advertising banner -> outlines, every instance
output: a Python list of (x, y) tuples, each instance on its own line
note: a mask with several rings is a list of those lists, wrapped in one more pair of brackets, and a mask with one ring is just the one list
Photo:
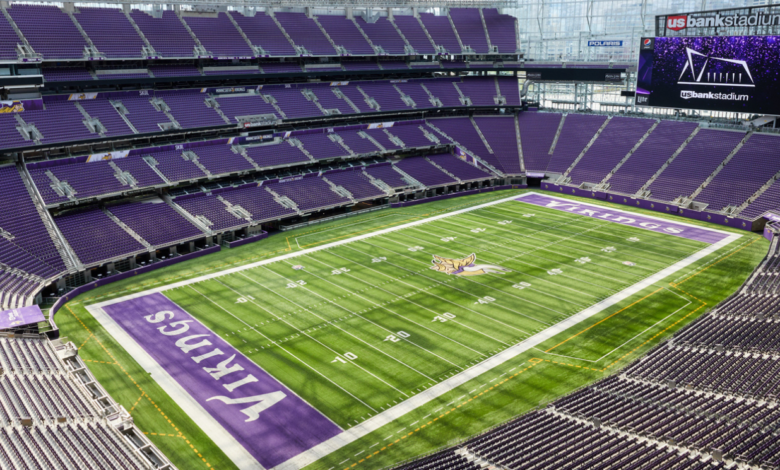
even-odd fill
[(380, 123), (377, 123), (369, 124), (368, 129), (379, 129), (390, 128), (394, 126), (395, 122), (384, 122)]
[(31, 324), (40, 322), (45, 320), (43, 313), (37, 305), (33, 305), (31, 306), (8, 310), (0, 312), (0, 329), (16, 328)]
[(588, 42), (588, 47), (623, 47), (623, 40), (592, 40)]
[(43, 103), (42, 99), (33, 99), (31, 100), (6, 100), (0, 101), (0, 114), (15, 113), (20, 113), (26, 110), (39, 110), (43, 109)]
[(89, 155), (86, 161), (88, 163), (102, 161), (107, 161), (120, 159), (125, 158), (131, 153), (128, 149), (124, 151), (118, 151), (110, 152), (106, 153), (94, 154)]
[(21, 101), (0, 101), (0, 113), (4, 114), (11, 113), (15, 113), (24, 112), (25, 108)]
[(455, 156), (468, 163), (470, 163), (474, 165), (478, 165), (475, 159), (471, 156), (466, 153), (461, 147), (455, 146), (454, 148), (454, 152)]
[(641, 106), (728, 111), (745, 113), (780, 114), (780, 97), (775, 90), (780, 69), (780, 36), (720, 36), (716, 37), (671, 37), (641, 38), (636, 96), (636, 105)]
[(88, 100), (92, 100), (97, 98), (98, 97), (98, 93), (94, 92), (89, 92), (91, 93), (84, 93), (70, 94), (68, 98), (69, 101)]
[(731, 35), (776, 34), (775, 28), (780, 25), (780, 12), (775, 8), (758, 5), (751, 7), (742, 6), (738, 8), (656, 15), (656, 36), (660, 37), (673, 36), (695, 36), (712, 35), (716, 36)]

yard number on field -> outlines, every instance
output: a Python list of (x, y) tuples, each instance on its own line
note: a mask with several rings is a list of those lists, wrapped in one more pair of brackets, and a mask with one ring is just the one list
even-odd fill
[(288, 283), (286, 287), (289, 288), (296, 288), (300, 286), (303, 286), (307, 284), (305, 281), (301, 280), (297, 281), (296, 281)]
[(616, 248), (612, 246), (609, 246), (602, 249), (600, 250), (603, 252), (610, 253), (616, 251)]
[(448, 320), (456, 318), (456, 315), (452, 314), (448, 312), (446, 312), (441, 315), (436, 315), (432, 321), (434, 322), (438, 321), (443, 323), (444, 322), (448, 321)]
[(495, 301), (496, 299), (492, 297), (488, 296), (486, 296), (478, 299), (476, 303), (475, 301), (474, 304), (487, 304)]
[(350, 269), (346, 268), (340, 268), (332, 270), (331, 274), (334, 275), (339, 275), (343, 273), (347, 273), (350, 272)]
[(550, 270), (547, 271), (548, 275), (558, 275), (563, 273), (563, 271), (561, 269), (557, 268)]
[(457, 238), (455, 237), (443, 237), (445, 238), (441, 238), (441, 241), (446, 242), (454, 241)]
[(576, 261), (574, 262), (581, 264), (585, 264), (592, 261), (591, 260), (589, 257), (582, 257), (574, 260)]
[(512, 223), (512, 221), (510, 220), (503, 220), (498, 222), (499, 225), (507, 225)]
[[(343, 353), (343, 357), (351, 361), (356, 360), (358, 356), (350, 352)], [(336, 356), (332, 363), (340, 362), (341, 363), (346, 363), (346, 361), (340, 356)]]
[(245, 303), (249, 301), (250, 300), (255, 300), (254, 297), (250, 296), (251, 295), (247, 295), (243, 297), (239, 297), (236, 302), (237, 303)]
[(473, 232), (471, 233), (477, 233), (484, 232), (487, 230), (484, 228), (476, 228), (469, 231)]
[(511, 287), (521, 290), (531, 286), (531, 284), (527, 282), (521, 282), (516, 284), (515, 284)]
[(409, 251), (413, 252), (422, 251), (424, 250), (424, 247), (418, 246), (412, 246), (414, 247), (409, 247), (408, 250)]
[(372, 263), (379, 263), (387, 260), (387, 258), (385, 257), (374, 257), (376, 258), (372, 258)]
[(403, 331), (398, 331), (395, 335), (393, 334), (387, 336), (383, 341), (387, 341), (396, 342), (400, 341), (400, 339), (409, 337), (411, 336), (407, 333)]

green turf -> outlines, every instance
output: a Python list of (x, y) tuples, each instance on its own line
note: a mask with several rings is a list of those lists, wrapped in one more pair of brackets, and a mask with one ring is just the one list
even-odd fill
[[(354, 425), (703, 248), (707, 244), (515, 202), (501, 204), (164, 292), (172, 299), (345, 429)], [(738, 231), (744, 236), (731, 245), (583, 322), (543, 344), (316, 463), (313, 468), (349, 467), (354, 464), (372, 468), (390, 465), (484, 430), (620, 368), (734, 291), (766, 252), (766, 242), (758, 235)], [(276, 235), (264, 241), (97, 289), (77, 299), (56, 316), (63, 333), (82, 347), (81, 354), (106, 389), (131, 412), (138, 423), (179, 468), (201, 468), (208, 464), (227, 469), (233, 465), (87, 313), (83, 305), (273, 256), (390, 227), (431, 215), (504, 197), (520, 191), (503, 191), (401, 209), (387, 210)], [(512, 272), (468, 277), (449, 276), (430, 270), (432, 254), (459, 259), (475, 252), (478, 263), (501, 265)]]

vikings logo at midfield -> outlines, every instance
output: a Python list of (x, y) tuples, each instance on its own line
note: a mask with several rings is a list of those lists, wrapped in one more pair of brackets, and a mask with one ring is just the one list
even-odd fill
[(507, 269), (496, 265), (482, 264), (474, 264), (477, 256), (473, 253), (464, 259), (455, 259), (445, 258), (435, 255), (433, 257), (431, 269), (451, 275), (461, 275), (466, 276), (479, 275), (491, 273), (500, 273), (511, 272)]

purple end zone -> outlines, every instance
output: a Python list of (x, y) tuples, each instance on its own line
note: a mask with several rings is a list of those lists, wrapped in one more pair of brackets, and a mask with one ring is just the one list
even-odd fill
[(165, 296), (158, 293), (103, 306), (103, 310), (131, 336), (171, 376), (265, 468), (271, 468), (320, 443), (342, 432), (340, 428)]
[(582, 202), (539, 194), (530, 193), (517, 198), (517, 201), (594, 218), (606, 220), (638, 228), (712, 244), (717, 242), (729, 236), (729, 234), (701, 227), (685, 225), (662, 219), (652, 218), (631, 212), (611, 208), (607, 209)]

